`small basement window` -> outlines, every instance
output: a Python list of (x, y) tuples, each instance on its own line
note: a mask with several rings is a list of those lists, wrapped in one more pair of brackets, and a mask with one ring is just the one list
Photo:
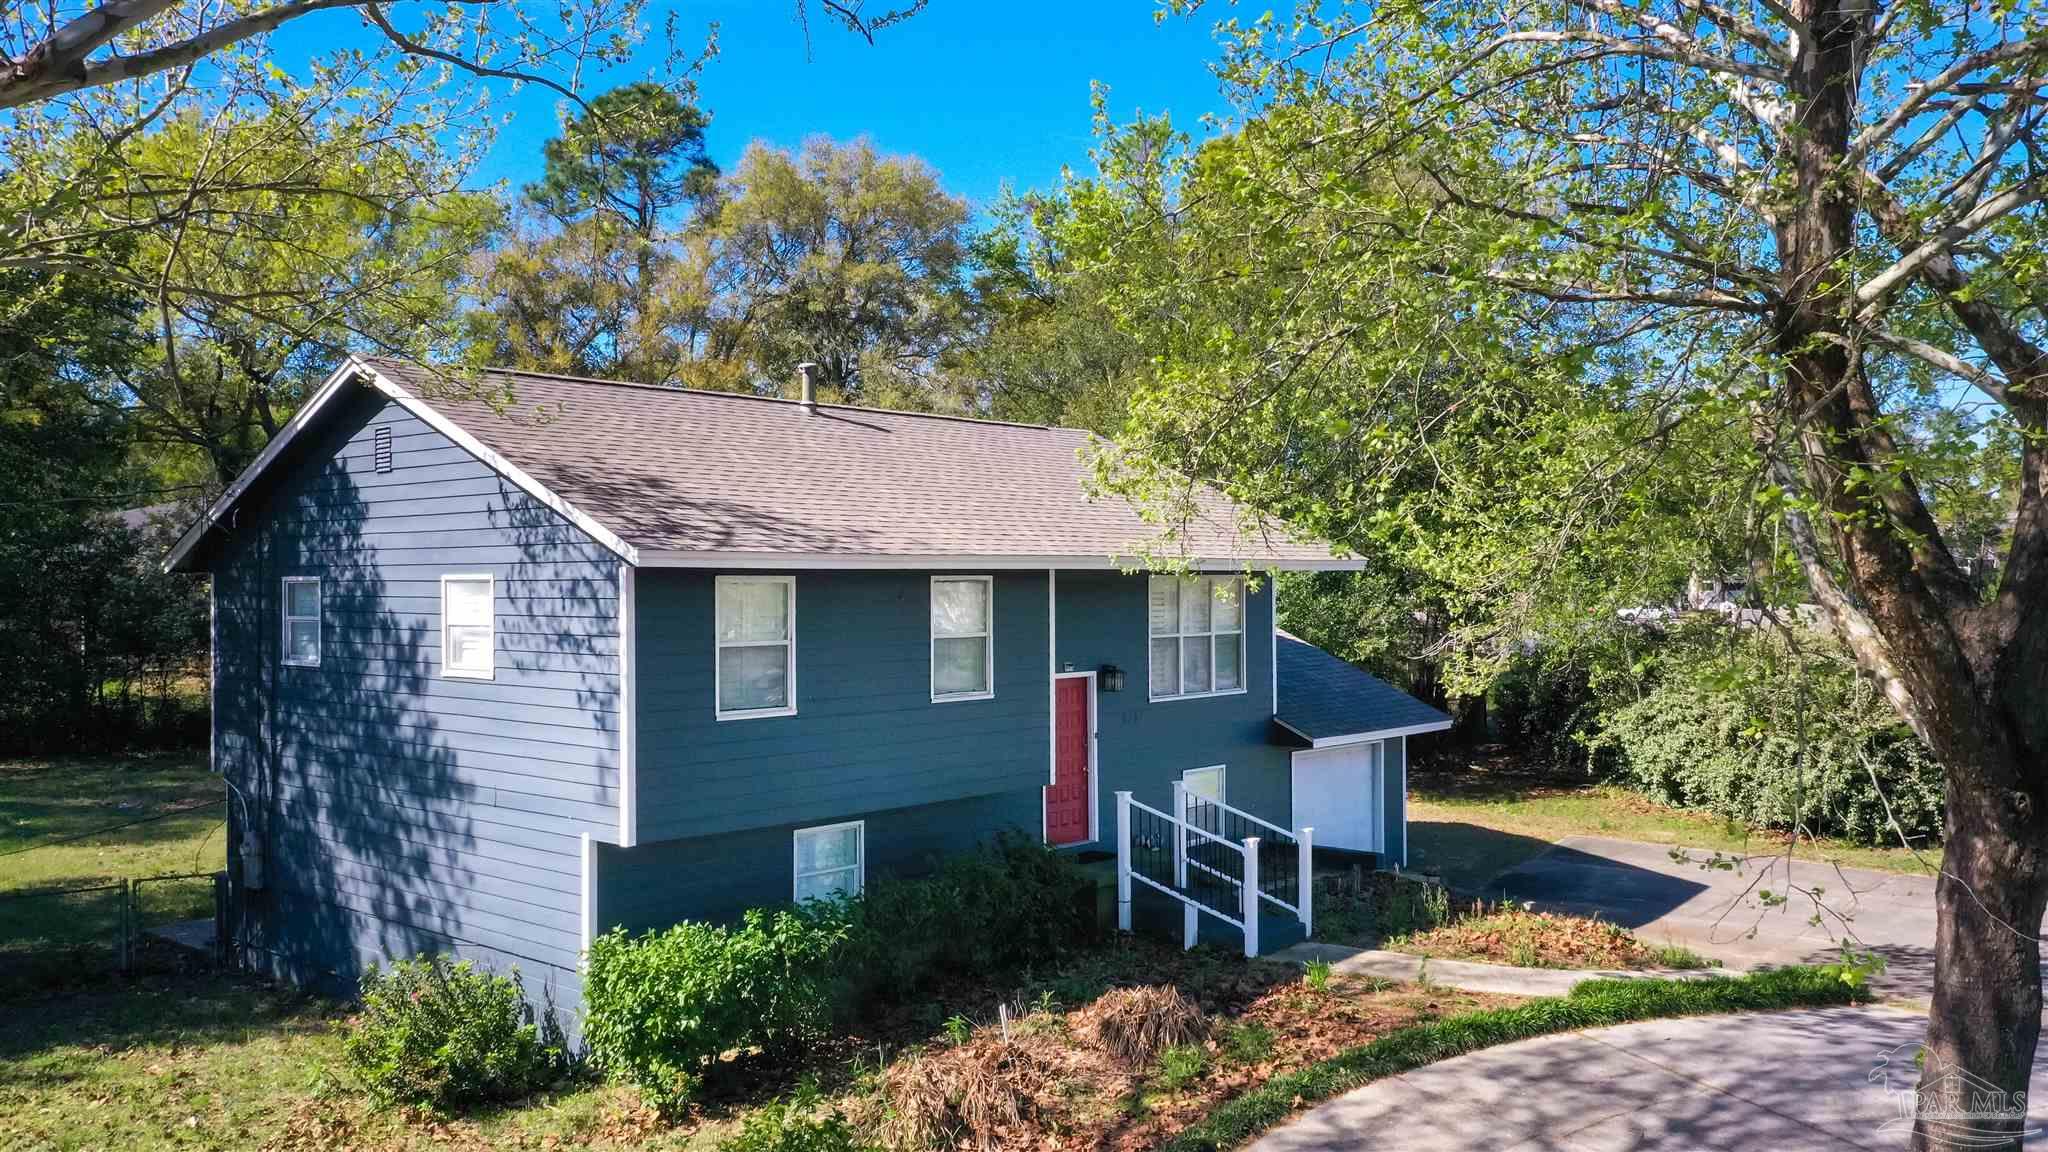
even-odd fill
[(1244, 692), (1244, 580), (1240, 577), (1192, 577), (1152, 576), (1149, 587), (1149, 696), (1154, 700)]
[(993, 696), (992, 576), (933, 577), (931, 583), (931, 696), (934, 701), (985, 699)]
[(495, 617), (494, 577), (490, 575), (450, 575), (442, 577), (442, 672), (444, 677), (494, 679)]
[(828, 899), (835, 895), (855, 896), (861, 894), (864, 877), (864, 821), (853, 821), (798, 830), (794, 833), (794, 900), (799, 903), (814, 899)]
[(283, 663), (294, 666), (317, 667), (321, 662), (322, 632), (321, 609), (322, 605), (321, 580), (317, 577), (284, 577), (283, 582), (283, 634), (282, 641)]
[(794, 578), (786, 576), (719, 576), (716, 581), (716, 637), (715, 716), (718, 720), (794, 715)]

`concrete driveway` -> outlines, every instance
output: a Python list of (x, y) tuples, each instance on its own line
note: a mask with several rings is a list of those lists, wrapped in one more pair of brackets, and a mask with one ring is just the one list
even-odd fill
[[(1860, 869), (1839, 869), (1806, 860), (1787, 862), (1783, 856), (1751, 857), (1734, 871), (1675, 861), (1670, 846), (1588, 836), (1571, 837), (1491, 881), (1485, 895), (1532, 902), (1540, 908), (1599, 916), (1630, 928), (1649, 942), (1676, 942), (1735, 966), (1828, 961), (1839, 957), (1839, 943), (1846, 935), (1886, 957), (1888, 968), (1873, 984), (1879, 994), (1921, 1000), (1931, 995), (1935, 921), (1934, 878)], [(1762, 891), (1794, 893), (1785, 905), (1768, 909), (1758, 897)], [(1819, 890), (1822, 924), (1812, 924), (1816, 903), (1794, 889)], [(1687, 850), (1697, 860), (1709, 859), (1711, 851)]]
[[(1654, 1021), (1549, 1037), (1480, 1051), (1372, 1084), (1320, 1106), (1259, 1139), (1252, 1152), (1321, 1152), (1338, 1150), (1573, 1152), (1745, 1150), (1825, 1152), (1906, 1147), (1908, 1133), (1883, 1073), (1870, 1074), (1902, 1051), (1908, 1063), (1926, 1022), (1918, 1015), (1878, 1006)], [(2030, 1098), (2034, 1128), (2048, 1118), (2048, 1071), (2037, 1057)], [(1909, 1085), (1918, 1075), (1911, 1067), (1889, 1087)]]

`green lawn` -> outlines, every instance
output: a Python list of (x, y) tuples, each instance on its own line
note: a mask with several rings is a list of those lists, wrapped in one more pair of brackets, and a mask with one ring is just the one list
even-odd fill
[[(56, 894), (143, 877), (219, 870), (225, 858), (221, 780), (209, 773), (200, 755), (185, 755), (0, 761), (0, 983), (100, 969), (111, 963), (120, 920), (120, 893), (108, 890)], [(137, 896), (144, 925), (211, 914), (212, 885), (201, 879), (146, 885)]]
[[(1560, 779), (1498, 752), (1440, 757), (1416, 765), (1410, 776), (1410, 868), (1439, 873), (1455, 890), (1480, 895), (1491, 878), (1571, 835), (1593, 835), (1734, 853), (1762, 854), (1784, 851), (1787, 840), (1782, 834), (1752, 831), (1707, 814), (1664, 807), (1618, 786)], [(1825, 839), (1800, 841), (1795, 850), (1800, 857), (1825, 860), (1847, 866), (1926, 874), (1939, 864), (1939, 846), (1923, 850), (1918, 858), (1901, 848), (1886, 849)]]

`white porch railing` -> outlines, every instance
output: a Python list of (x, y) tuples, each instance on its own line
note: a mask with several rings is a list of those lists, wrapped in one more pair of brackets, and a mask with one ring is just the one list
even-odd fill
[[(1241, 931), (1247, 957), (1258, 955), (1261, 900), (1295, 916), (1312, 933), (1312, 827), (1292, 832), (1250, 814), (1206, 799), (1190, 797), (1179, 782), (1174, 783), (1173, 815), (1137, 802), (1128, 791), (1117, 791), (1117, 832), (1119, 928), (1131, 930), (1133, 884), (1139, 882), (1172, 898), (1182, 905), (1184, 947), (1193, 948), (1204, 913)], [(1271, 831), (1272, 836), (1234, 834), (1253, 830)]]

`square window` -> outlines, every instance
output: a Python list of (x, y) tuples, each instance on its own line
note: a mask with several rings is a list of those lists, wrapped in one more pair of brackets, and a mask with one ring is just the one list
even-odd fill
[(836, 895), (855, 896), (862, 892), (864, 877), (864, 821), (846, 823), (799, 830), (794, 833), (794, 898), (798, 903), (813, 899), (826, 899)]
[(1170, 577), (1152, 576), (1148, 589), (1149, 690), (1152, 700), (1244, 692), (1244, 580), (1237, 576)]

